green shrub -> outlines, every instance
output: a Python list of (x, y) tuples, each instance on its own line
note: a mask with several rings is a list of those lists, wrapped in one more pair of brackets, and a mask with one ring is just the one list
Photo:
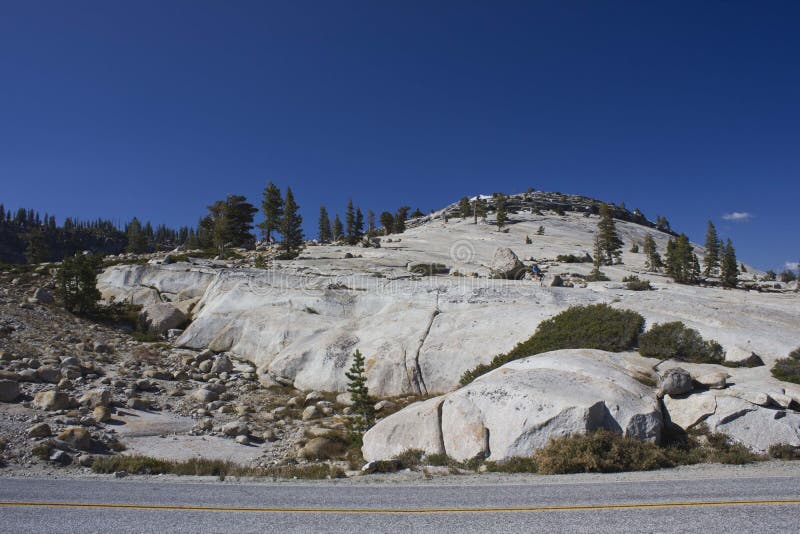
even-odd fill
[(565, 255), (558, 255), (555, 260), (562, 263), (583, 263), (590, 262), (593, 260), (586, 255), (582, 256), (577, 256), (573, 254), (569, 254)]
[(626, 276), (622, 281), (626, 284), (626, 289), (634, 291), (648, 291), (653, 289), (649, 281), (647, 280), (640, 280), (637, 276)]
[(640, 441), (631, 437), (625, 437), (606, 429), (601, 429), (588, 434), (567, 436), (551, 439), (547, 446), (537, 451), (534, 456), (539, 474), (560, 474), (590, 472), (605, 473), (614, 472), (651, 470), (674, 466), (675, 465), (662, 448), (653, 443)]
[(422, 461), (424, 455), (424, 451), (417, 449), (409, 449), (399, 454), (396, 458), (400, 463), (401, 469), (410, 469), (418, 466)]
[(102, 262), (100, 256), (79, 253), (71, 257), (65, 258), (59, 267), (56, 274), (56, 292), (59, 299), (67, 311), (80, 315), (94, 312), (101, 297), (100, 293), (96, 286), (97, 282), (97, 270)]
[(639, 336), (644, 327), (644, 318), (634, 311), (612, 309), (607, 303), (587, 306), (575, 306), (541, 323), (532, 337), (520, 343), (508, 353), (498, 355), (487, 365), (480, 365), (472, 370), (465, 372), (461, 379), (461, 385), (467, 384), (479, 376), (514, 360), (533, 355), (555, 350), (584, 348), (604, 350), (614, 352), (629, 350), (635, 347)]
[(777, 444), (779, 445), (774, 445), (769, 448), (768, 454), (771, 458), (783, 460), (800, 460), (800, 447), (796, 447), (788, 444)]
[(538, 466), (536, 461), (534, 458), (522, 457), (513, 457), (501, 462), (486, 462), (485, 465), (488, 472), (513, 473), (538, 473)]
[(670, 322), (655, 325), (647, 332), (641, 335), (639, 339), (639, 351), (642, 356), (664, 360), (671, 359), (695, 363), (721, 363), (724, 358), (723, 349), (717, 342), (704, 340), (696, 330), (686, 327), (682, 322)]
[(198, 458), (181, 461), (162, 459), (138, 455), (99, 456), (92, 465), (92, 470), (97, 473), (106, 474), (122, 471), (134, 474), (146, 474), (150, 475), (167, 474), (194, 476), (216, 476), (222, 479), (228, 476), (240, 476), (311, 479), (340, 478), (344, 476), (344, 472), (339, 468), (324, 463), (316, 464), (276, 466), (261, 468), (238, 465), (230, 461)]
[(789, 354), (787, 358), (777, 359), (771, 371), (773, 376), (780, 380), (800, 384), (800, 347)]

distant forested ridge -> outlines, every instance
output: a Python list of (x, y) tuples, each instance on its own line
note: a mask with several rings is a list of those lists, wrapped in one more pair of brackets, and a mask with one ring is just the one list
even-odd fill
[[(135, 239), (140, 252), (169, 249), (185, 242), (190, 234), (190, 228), (175, 230), (162, 225), (154, 228), (149, 222), (141, 226), (136, 219), (120, 228), (110, 220), (79, 221), (69, 218), (65, 219), (63, 225), (57, 226), (55, 217), (47, 214), (43, 215), (32, 209), (19, 209), (15, 212), (6, 209), (4, 205), (0, 204), (0, 263), (20, 264), (59, 261), (78, 252), (89, 251), (105, 255), (121, 253), (129, 249), (129, 240), (130, 230), (134, 230)], [(136, 228), (131, 229), (131, 224), (139, 228), (138, 234)]]

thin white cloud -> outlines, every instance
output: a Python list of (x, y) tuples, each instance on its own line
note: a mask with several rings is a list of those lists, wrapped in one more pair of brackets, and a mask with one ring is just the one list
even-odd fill
[(730, 212), (732, 213), (727, 213), (722, 216), (723, 219), (728, 221), (743, 222), (751, 220), (754, 216), (748, 212)]
[(785, 264), (785, 268), (791, 270), (797, 270), (800, 266), (800, 262), (793, 262), (787, 261)]

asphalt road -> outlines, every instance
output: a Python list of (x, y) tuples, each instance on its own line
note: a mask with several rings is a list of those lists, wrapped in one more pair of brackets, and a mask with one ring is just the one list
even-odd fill
[(333, 532), (633, 532), (798, 532), (800, 528), (800, 478), (794, 477), (757, 478), (539, 484), (447, 485), (382, 485), (275, 483), (191, 483), (158, 481), (0, 478), (0, 531), (7, 533), (54, 532)]

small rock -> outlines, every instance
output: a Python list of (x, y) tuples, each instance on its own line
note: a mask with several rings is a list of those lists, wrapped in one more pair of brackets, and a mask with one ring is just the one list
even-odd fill
[(93, 465), (95, 458), (91, 455), (83, 454), (78, 457), (78, 464), (84, 467), (90, 467)]
[(220, 397), (216, 392), (203, 388), (191, 392), (190, 397), (191, 399), (201, 403), (207, 403), (212, 402), (218, 399)]
[(81, 427), (69, 427), (57, 435), (57, 439), (67, 444), (73, 448), (80, 450), (89, 450), (91, 447), (91, 434), (85, 429)]
[(313, 391), (306, 395), (305, 400), (305, 405), (315, 404), (320, 401), (324, 400), (324, 394), (318, 391)]
[(698, 383), (710, 389), (724, 389), (726, 386), (726, 382), (729, 375), (724, 372), (715, 372), (699, 376), (694, 380)]
[(36, 394), (33, 401), (33, 406), (42, 410), (51, 411), (64, 410), (69, 408), (72, 403), (72, 401), (68, 395), (58, 391), (52, 390), (50, 391), (44, 391)]
[(33, 303), (46, 304), (52, 304), (55, 300), (53, 296), (50, 291), (45, 288), (37, 288), (29, 301)]
[(320, 418), (322, 414), (318, 408), (314, 405), (305, 408), (302, 413), (302, 420), (307, 421)]
[(308, 460), (327, 460), (337, 458), (344, 454), (345, 450), (344, 446), (340, 441), (336, 441), (323, 437), (317, 437), (310, 440), (298, 453), (299, 456)]
[(669, 395), (673, 396), (685, 394), (691, 392), (693, 388), (691, 375), (685, 370), (681, 368), (672, 368), (665, 371), (661, 376), (659, 380), (659, 396)]
[(61, 372), (60, 370), (50, 366), (42, 366), (37, 369), (37, 375), (40, 380), (48, 383), (57, 384), (61, 378)]
[(211, 360), (206, 360), (199, 363), (198, 368), (202, 373), (207, 373), (211, 371), (213, 364)]
[(304, 403), (303, 399), (299, 397), (292, 397), (287, 401), (286, 406), (288, 408), (297, 408), (301, 407)]
[(79, 402), (81, 405), (92, 409), (102, 406), (107, 406), (111, 403), (112, 397), (111, 392), (107, 389), (102, 388), (90, 390), (80, 397)]
[(38, 423), (28, 428), (26, 432), (29, 437), (34, 438), (40, 438), (49, 437), (52, 433), (50, 426), (46, 423), (42, 422), (43, 423)]
[(93, 343), (93, 348), (94, 352), (99, 353), (108, 354), (113, 353), (113, 348), (109, 345), (103, 342), (98, 341)]
[(269, 429), (268, 429), (263, 432), (261, 436), (263, 440), (269, 442), (273, 442), (277, 440), (278, 439), (276, 435), (273, 430)]
[(114, 477), (117, 478), (123, 478), (128, 476), (128, 473), (125, 471), (116, 471), (118, 472), (114, 472)]
[(374, 411), (379, 412), (386, 410), (390, 410), (396, 407), (395, 403), (388, 400), (381, 400), (374, 405)]
[(235, 442), (239, 444), (245, 445), (249, 445), (250, 444), (250, 440), (248, 436), (246, 435), (239, 435), (235, 437)]
[(49, 458), (50, 461), (56, 464), (64, 466), (68, 465), (72, 463), (72, 457), (67, 453), (63, 451), (59, 450), (54, 450)]
[(148, 410), (152, 408), (152, 404), (150, 400), (145, 399), (138, 397), (133, 397), (127, 400), (126, 407), (137, 410)]
[(16, 381), (5, 379), (0, 379), (0, 402), (13, 402), (19, 396), (20, 392), (20, 387), (18, 382)]
[(225, 373), (230, 373), (234, 368), (233, 363), (227, 355), (224, 354), (217, 357), (214, 362), (213, 366), (211, 368), (211, 372), (216, 374)]
[(249, 429), (246, 423), (235, 421), (225, 424), (221, 429), (222, 433), (227, 436), (249, 435)]
[(351, 393), (345, 392), (337, 395), (336, 399), (336, 403), (345, 406), (351, 406), (354, 404), (353, 402)]
[(108, 422), (111, 418), (111, 412), (108, 406), (98, 406), (93, 409), (92, 416), (97, 422), (103, 423)]

